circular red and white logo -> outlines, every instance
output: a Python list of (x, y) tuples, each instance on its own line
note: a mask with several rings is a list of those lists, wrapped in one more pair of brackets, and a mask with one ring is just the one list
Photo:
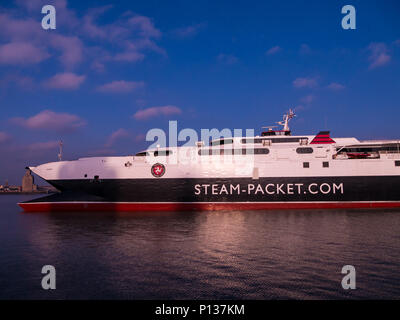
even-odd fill
[(151, 168), (151, 172), (153, 176), (159, 178), (157, 177), (162, 177), (165, 173), (166, 170), (164, 165), (159, 163), (155, 163)]

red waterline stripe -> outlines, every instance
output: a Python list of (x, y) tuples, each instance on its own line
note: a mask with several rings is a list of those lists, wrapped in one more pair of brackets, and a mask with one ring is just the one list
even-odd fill
[(52, 203), (48, 202), (26, 203), (17, 204), (26, 212), (70, 212), (74, 211), (79, 212), (98, 212), (102, 211), (115, 212), (150, 211), (190, 211), (194, 210), (198, 211), (219, 210), (262, 210), (285, 209), (320, 209), (355, 208), (381, 208), (400, 207), (400, 202), (386, 202), (266, 202), (258, 203), (254, 202), (206, 203), (116, 203), (106, 202), (102, 203), (88, 202)]

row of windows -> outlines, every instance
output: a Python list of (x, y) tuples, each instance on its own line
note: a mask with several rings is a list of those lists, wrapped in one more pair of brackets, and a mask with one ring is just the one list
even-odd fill
[[(154, 154), (155, 157), (160, 156), (168, 156), (172, 154), (173, 152), (170, 150), (158, 150), (160, 151), (155, 151)], [(150, 156), (150, 153), (148, 152), (140, 152), (135, 155), (135, 156), (139, 157), (146, 156)]]
[[(199, 151), (199, 155), (211, 155), (228, 154), (232, 154), (232, 150), (234, 150), (235, 154), (269, 154), (269, 149), (265, 148), (255, 148), (253, 149), (204, 149)], [(309, 154), (313, 153), (313, 148), (309, 147), (300, 147), (302, 148), (297, 148), (296, 151), (299, 154)]]
[[(308, 168), (310, 167), (310, 163), (308, 162), (303, 162), (303, 168)], [(322, 162), (322, 167), (327, 168), (329, 167), (329, 162)]]
[(257, 144), (259, 143), (263, 143), (263, 141), (269, 141), (272, 143), (290, 143), (297, 142), (297, 144), (301, 140), (308, 139), (305, 137), (285, 137), (283, 138), (244, 138), (240, 141), (244, 144), (249, 143)]
[(199, 150), (198, 154), (201, 155), (235, 155), (258, 154), (256, 155), (263, 154), (269, 154), (269, 149), (265, 148), (257, 148), (253, 149), (203, 149)]
[[(269, 149), (265, 148), (256, 148), (254, 149), (202, 149), (198, 151), (199, 156), (200, 155), (232, 155), (232, 154), (236, 155), (257, 154), (269, 154)], [(161, 156), (168, 156), (174, 153), (170, 150), (160, 150), (154, 152), (154, 157)], [(150, 156), (150, 152), (140, 152), (135, 155), (138, 157)]]
[[(245, 138), (241, 139), (241, 143), (245, 144), (249, 143), (256, 144), (260, 144), (264, 142), (262, 141), (267, 141), (273, 143), (288, 143), (299, 142), (302, 140), (308, 140), (308, 138), (304, 137), (290, 137), (274, 138), (268, 137), (270, 138)], [(227, 144), (233, 144), (233, 139), (223, 139), (219, 140), (211, 141), (211, 146), (215, 146)]]
[[(221, 155), (228, 154), (226, 155), (238, 154), (242, 155), (249, 154), (269, 154), (269, 149), (265, 148), (256, 148), (252, 149), (203, 149), (199, 150), (198, 155)], [(172, 150), (161, 150), (153, 152), (155, 157), (160, 156), (168, 156), (172, 154)], [(309, 147), (304, 147), (300, 148), (297, 148), (296, 151), (299, 154), (308, 154), (313, 153), (313, 149)], [(139, 157), (144, 156), (150, 156), (149, 152), (140, 152), (135, 155)]]
[(370, 147), (353, 147), (337, 148), (337, 151), (340, 151), (340, 153), (348, 153), (346, 152), (355, 153), (360, 153), (365, 152), (363, 153), (380, 152), (384, 151), (387, 152), (392, 153), (396, 153), (400, 152), (400, 146), (396, 144), (388, 144), (386, 145)]
[[(303, 162), (303, 168), (308, 168), (310, 167), (310, 163), (308, 162)], [(325, 168), (328, 168), (329, 166), (329, 162), (322, 162), (322, 166)], [(394, 163), (395, 166), (400, 167), (400, 160), (395, 160)]]

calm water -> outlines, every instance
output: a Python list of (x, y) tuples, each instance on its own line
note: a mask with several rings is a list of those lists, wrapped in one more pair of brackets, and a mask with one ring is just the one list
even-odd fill
[[(33, 196), (0, 196), (0, 299), (86, 299), (90, 298), (105, 299), (283, 299), (287, 298), (308, 299), (325, 298), (329, 299), (348, 298), (400, 298), (400, 211), (389, 210), (329, 211), (212, 212), (186, 213), (136, 213), (116, 214), (110, 213), (32, 214), (22, 213), (16, 205), (18, 201), (29, 199)], [(54, 265), (57, 271), (57, 290), (44, 291), (41, 287), (41, 267), (47, 264)], [(357, 272), (357, 290), (346, 291), (341, 288), (341, 267), (347, 264), (354, 265)]]

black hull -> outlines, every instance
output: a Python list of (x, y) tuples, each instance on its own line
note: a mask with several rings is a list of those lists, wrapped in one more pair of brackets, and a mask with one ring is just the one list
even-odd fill
[(142, 179), (119, 179), (87, 180), (64, 180), (48, 181), (54, 186), (65, 193), (67, 201), (92, 201), (145, 203), (160, 202), (166, 203), (231, 202), (360, 202), (400, 201), (400, 176), (358, 176), (354, 177), (289, 177), (250, 179), (252, 178), (234, 178), (224, 179), (216, 178), (194, 179), (170, 179), (164, 178)]

